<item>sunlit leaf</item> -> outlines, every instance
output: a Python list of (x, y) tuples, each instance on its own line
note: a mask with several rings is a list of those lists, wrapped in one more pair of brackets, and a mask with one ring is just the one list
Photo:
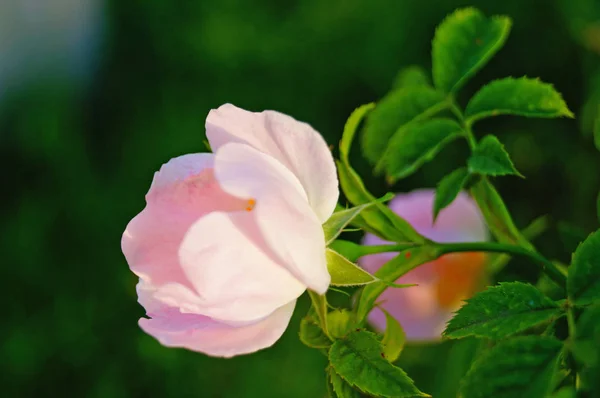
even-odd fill
[(574, 117), (573, 113), (569, 110), (560, 93), (550, 84), (542, 82), (538, 79), (533, 79), (525, 77), (519, 78), (510, 77), (491, 82), (480, 89), (470, 100), (465, 111), (465, 116), (471, 123), (482, 118), (500, 115), (514, 115), (543, 118), (566, 117)]
[(383, 351), (388, 361), (393, 362), (397, 360), (401, 353), (406, 342), (406, 335), (400, 323), (384, 309), (380, 308), (384, 312), (386, 319), (386, 329), (382, 341)]
[(344, 336), (354, 328), (355, 324), (355, 315), (352, 311), (341, 309), (336, 310), (328, 312), (328, 323), (330, 332), (332, 337), (336, 338), (340, 338)]
[(436, 220), (440, 211), (451, 204), (456, 198), (465, 185), (469, 175), (467, 168), (459, 168), (444, 177), (439, 183), (436, 189), (433, 208), (433, 219)]
[(485, 17), (479, 10), (472, 8), (466, 8), (457, 10), (448, 16), (437, 28), (432, 45), (432, 62), (434, 83), (437, 88), (446, 92), (454, 92), (459, 90), (466, 81), (485, 65), (504, 44), (510, 32), (511, 22), (509, 18), (504, 16)]
[(401, 127), (412, 121), (425, 120), (448, 107), (448, 103), (443, 95), (431, 87), (425, 86), (413, 86), (393, 91), (379, 101), (376, 107), (367, 117), (362, 137), (362, 150), (366, 157), (374, 164), (378, 162), (388, 146), (391, 139)]
[(572, 263), (568, 270), (567, 289), (569, 299), (575, 304), (582, 305), (589, 304), (600, 299), (600, 231), (596, 231), (589, 236), (584, 242), (579, 245), (572, 258)]
[(396, 76), (392, 85), (392, 89), (395, 90), (409, 87), (422, 86), (431, 86), (430, 79), (427, 73), (421, 66), (412, 65), (407, 67), (400, 70)]
[(487, 225), (496, 238), (501, 242), (506, 243), (517, 244), (528, 249), (533, 249), (533, 247), (522, 234), (515, 225), (509, 212), (503, 200), (492, 184), (485, 178), (481, 178), (471, 189), (472, 195), (476, 201), (486, 221)]
[(487, 135), (480, 141), (467, 162), (470, 172), (479, 174), (492, 176), (515, 175), (523, 177), (517, 170), (501, 142), (494, 135)]
[(327, 372), (329, 381), (335, 394), (334, 397), (341, 398), (361, 398), (361, 394), (337, 374), (335, 370), (331, 367), (329, 367)]
[(315, 320), (311, 317), (306, 317), (301, 320), (300, 325), (299, 335), (300, 339), (303, 343), (309, 347), (314, 348), (327, 348), (331, 345), (331, 341), (323, 332), (321, 328)]
[(526, 336), (510, 339), (500, 343), (477, 359), (463, 381), (461, 392), (461, 397), (468, 398), (513, 398), (517, 397), (538, 398), (546, 398), (552, 387), (551, 380), (557, 366), (557, 360), (563, 344), (554, 338), (538, 336)]
[(377, 169), (385, 169), (387, 175), (392, 182), (405, 177), (415, 172), (425, 163), (433, 159), (441, 149), (451, 141), (461, 136), (462, 132), (461, 126), (455, 121), (451, 119), (439, 118), (417, 123), (409, 123), (397, 131), (391, 139), (385, 152), (377, 165)]
[(558, 304), (544, 295), (532, 285), (519, 282), (510, 282), (491, 287), (479, 293), (467, 300), (466, 304), (461, 307), (447, 325), (444, 336), (450, 338), (462, 338), (470, 336), (500, 339), (519, 333), (545, 322), (548, 322), (560, 315), (562, 311)]
[(391, 364), (388, 360), (384, 358), (383, 347), (374, 334), (363, 330), (350, 332), (346, 337), (335, 341), (329, 352), (329, 357), (331, 365), (337, 374), (347, 382), (365, 392), (376, 396), (399, 397), (421, 397), (428, 396), (417, 389), (412, 381), (403, 370)]

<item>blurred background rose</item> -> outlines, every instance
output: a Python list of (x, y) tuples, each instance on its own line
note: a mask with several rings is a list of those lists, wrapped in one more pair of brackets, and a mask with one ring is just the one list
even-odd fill
[[(401, 323), (406, 334), (407, 341), (415, 342), (440, 341), (442, 332), (455, 311), (459, 309), (463, 301), (485, 286), (486, 268), (489, 257), (486, 253), (466, 253), (447, 254), (437, 260), (420, 266), (397, 280), (397, 284), (417, 284), (418, 286), (406, 288), (388, 288), (379, 298), (380, 306)], [(437, 242), (481, 242), (489, 239), (488, 232), (482, 215), (474, 200), (464, 192), (460, 193), (451, 205), (442, 210), (434, 223), (433, 218), (433, 204), (435, 189), (420, 189), (409, 193), (396, 195), (389, 205), (392, 210), (404, 218), (422, 235)], [(398, 253), (383, 253), (366, 256), (360, 259), (359, 264), (372, 274)], [(369, 322), (383, 334), (386, 327), (386, 316), (380, 308), (375, 308), (369, 315)], [(362, 241), (364, 245), (391, 244), (374, 235), (368, 233)]]
[[(498, 134), (526, 179), (499, 178), (496, 182), (520, 228), (542, 213), (565, 223), (546, 232), (535, 244), (550, 257), (567, 261), (580, 236), (596, 228), (595, 200), (600, 187), (600, 157), (591, 143), (590, 126), (600, 98), (599, 58), (594, 27), (600, 19), (600, 4), (594, 0), (421, 1), (411, 0), (301, 0), (284, 2), (273, 0), (140, 1), (11, 0), (0, 3), (0, 156), (3, 174), (0, 238), (3, 268), (4, 327), (0, 329), (1, 371), (6, 380), (2, 387), (4, 396), (34, 397), (65, 395), (80, 397), (319, 397), (324, 393), (324, 356), (301, 345), (297, 337), (298, 320), (307, 310), (307, 300), (301, 300), (287, 333), (271, 350), (231, 360), (211, 359), (195, 353), (163, 347), (139, 330), (136, 321), (144, 312), (135, 300), (135, 281), (120, 251), (119, 239), (128, 220), (140, 210), (154, 171), (171, 157), (204, 149), (204, 123), (208, 110), (228, 101), (250, 110), (275, 109), (312, 124), (332, 145), (338, 142), (345, 119), (356, 106), (383, 97), (400, 68), (413, 64), (430, 67), (430, 44), (436, 25), (454, 8), (470, 4), (489, 14), (502, 13), (513, 17), (514, 28), (505, 48), (465, 88), (458, 99), (463, 103), (484, 81), (509, 75), (539, 76), (562, 92), (579, 120), (530, 120), (508, 117), (486, 120), (475, 126), (479, 134)], [(470, 341), (406, 348), (399, 362), (424, 390), (438, 397), (453, 397), (457, 381), (466, 368), (475, 346)], [(442, 176), (464, 162), (465, 146), (457, 141), (414, 175), (392, 187), (372, 176), (357, 147), (352, 160), (374, 194), (434, 187)], [(513, 259), (498, 276), (498, 280), (515, 279), (535, 282), (538, 271), (525, 261)]]

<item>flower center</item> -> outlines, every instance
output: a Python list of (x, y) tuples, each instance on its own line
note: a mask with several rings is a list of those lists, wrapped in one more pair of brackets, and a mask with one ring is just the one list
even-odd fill
[(439, 278), (435, 286), (438, 303), (441, 307), (454, 310), (459, 305), (461, 301), (470, 297), (482, 286), (483, 273), (486, 260), (486, 254), (478, 252), (470, 252), (466, 253), (459, 253), (446, 255), (434, 262), (436, 271)]
[(249, 212), (253, 210), (256, 204), (256, 200), (254, 199), (251, 199), (247, 200), (247, 207), (246, 205), (245, 210)]

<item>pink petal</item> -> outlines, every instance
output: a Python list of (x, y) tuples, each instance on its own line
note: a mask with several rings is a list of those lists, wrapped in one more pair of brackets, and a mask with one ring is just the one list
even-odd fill
[[(453, 275), (465, 282), (459, 289), (469, 289), (473, 287), (471, 282), (477, 281), (485, 264), (485, 256), (474, 256), (468, 253), (443, 256), (435, 261), (424, 264), (395, 281), (401, 284), (418, 284), (419, 286), (403, 289), (388, 288), (379, 298), (382, 307), (401, 323), (407, 335), (407, 339), (413, 341), (439, 340), (447, 322), (451, 317), (453, 312), (459, 308), (460, 302), (449, 305), (443, 305), (439, 286), (443, 284), (447, 277)], [(482, 216), (475, 202), (465, 193), (461, 193), (454, 202), (440, 213), (434, 225), (432, 211), (434, 190), (418, 190), (410, 193), (397, 195), (390, 204), (390, 208), (407, 220), (419, 232), (428, 238), (442, 242), (475, 241), (484, 241), (488, 239), (488, 233)], [(386, 253), (362, 257), (359, 261), (360, 265), (370, 272), (374, 272), (398, 253)], [(381, 330), (385, 329), (385, 316), (381, 310), (375, 308), (369, 316), (369, 320), (377, 328)], [(390, 243), (368, 233), (362, 243), (366, 245), (376, 245)], [(448, 297), (466, 295), (473, 292), (458, 290)], [(473, 272), (473, 274), (461, 275), (460, 272)], [(460, 269), (450, 268), (461, 265)], [(455, 283), (449, 279), (447, 283)]]
[(151, 187), (146, 197), (147, 205), (128, 225), (122, 237), (122, 250), (132, 271), (142, 278), (156, 286), (174, 282), (191, 287), (179, 264), (178, 251), (182, 240), (189, 227), (201, 217), (209, 212), (219, 210), (227, 211), (243, 209), (246, 203), (226, 193), (220, 188), (214, 177), (212, 169), (214, 154), (191, 154), (172, 159), (156, 173)]
[(395, 212), (405, 219), (420, 233), (428, 238), (442, 242), (477, 241), (484, 241), (489, 239), (488, 233), (485, 222), (475, 202), (466, 192), (461, 192), (451, 204), (440, 212), (434, 225), (433, 222), (433, 204), (435, 191), (431, 189), (423, 189), (404, 194), (399, 194), (391, 201), (389, 207)]
[(257, 322), (242, 326), (234, 326), (216, 321), (204, 316), (192, 314), (183, 314), (172, 308), (153, 315), (152, 319), (141, 318), (138, 323), (144, 331), (157, 339), (163, 345), (169, 347), (180, 347), (218, 357), (230, 357), (254, 352), (272, 345), (279, 339), (287, 327), (295, 306), (295, 300), (275, 310), (272, 314)]
[(206, 120), (206, 131), (211, 147), (215, 153), (224, 145), (228, 143), (244, 143), (278, 160), (294, 174), (301, 184), (306, 192), (309, 202), (321, 223), (325, 222), (333, 212), (339, 196), (338, 182), (335, 165), (330, 151), (321, 135), (308, 124), (297, 121), (291, 117), (275, 111), (266, 111), (259, 113), (249, 112), (229, 104), (225, 104), (215, 110), (211, 110)]
[[(307, 288), (287, 270), (271, 258), (260, 233), (253, 214), (244, 211), (230, 214), (214, 212), (203, 217), (191, 226), (184, 238), (179, 250), (179, 257), (184, 272), (200, 296), (200, 300), (187, 310), (222, 320), (241, 322), (255, 320), (266, 316), (282, 305), (294, 300)], [(185, 292), (178, 288), (173, 297), (173, 304), (179, 306), (177, 301), (179, 296), (182, 302), (190, 302)]]
[[(439, 340), (446, 324), (452, 316), (452, 311), (439, 307), (432, 287), (424, 283), (418, 286), (400, 289), (388, 288), (379, 298), (380, 306), (389, 312), (403, 327), (408, 341), (419, 342)], [(368, 317), (369, 322), (379, 331), (383, 332), (386, 327), (386, 321), (384, 313), (378, 308), (374, 308)]]
[(224, 191), (239, 197), (255, 200), (251, 213), (255, 216), (259, 228), (266, 243), (264, 247), (269, 249), (278, 258), (280, 263), (308, 287), (322, 294), (327, 290), (330, 280), (325, 259), (325, 240), (321, 223), (309, 205), (295, 176), (277, 160), (245, 144), (230, 143), (221, 147), (217, 152), (215, 162), (215, 174)]

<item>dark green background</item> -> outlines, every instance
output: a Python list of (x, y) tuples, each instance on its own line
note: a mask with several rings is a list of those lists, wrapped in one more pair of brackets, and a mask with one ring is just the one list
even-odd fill
[[(286, 335), (270, 350), (230, 360), (213, 359), (181, 349), (165, 349), (138, 328), (137, 319), (144, 314), (135, 296), (136, 277), (130, 272), (120, 250), (120, 237), (128, 221), (141, 210), (154, 171), (173, 156), (204, 150), (204, 121), (208, 111), (228, 101), (249, 110), (276, 109), (312, 124), (332, 144), (337, 143), (345, 119), (355, 107), (384, 96), (399, 68), (413, 64), (430, 68), (430, 43), (436, 26), (447, 13), (460, 6), (474, 5), (488, 14), (502, 13), (513, 17), (514, 29), (504, 49), (462, 90), (462, 104), (484, 81), (509, 75), (539, 77), (556, 85), (579, 120), (529, 120), (506, 117), (478, 123), (476, 133), (497, 133), (526, 179), (506, 178), (496, 181), (520, 227), (542, 214), (552, 215), (552, 228), (535, 242), (545, 254), (565, 261), (581, 235), (597, 227), (595, 203), (600, 184), (600, 156), (591, 144), (590, 121), (600, 99), (600, 80), (597, 73), (600, 35), (590, 28), (600, 23), (600, 8), (595, 0), (417, 1), (306, 0), (302, 1), (258, 0), (171, 1), (115, 0), (106, 3), (103, 42), (91, 84), (81, 90), (67, 81), (38, 83), (3, 96), (0, 106), (0, 158), (2, 162), (1, 233), (3, 312), (0, 344), (3, 396), (136, 397), (323, 397), (325, 356), (298, 343), (298, 322), (308, 305), (304, 296)], [(408, 348), (400, 361), (421, 388), (437, 397), (451, 397), (471, 347), (466, 344)], [(398, 191), (434, 186), (443, 175), (464, 162), (465, 143), (455, 143), (415, 175), (393, 187)], [(513, 261), (500, 277), (534, 281), (537, 275), (528, 263)], [(357, 149), (354, 162), (375, 194), (391, 190), (371, 174)], [(559, 226), (558, 221), (568, 222), (572, 227)]]

